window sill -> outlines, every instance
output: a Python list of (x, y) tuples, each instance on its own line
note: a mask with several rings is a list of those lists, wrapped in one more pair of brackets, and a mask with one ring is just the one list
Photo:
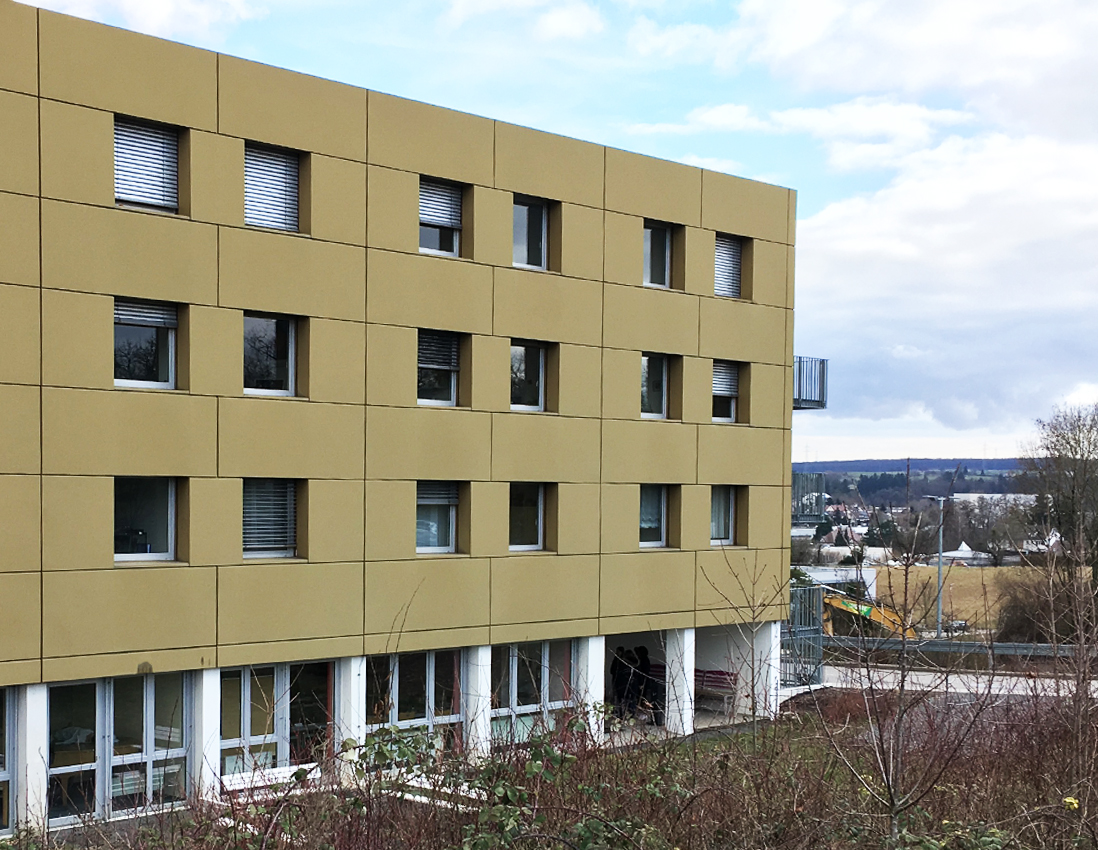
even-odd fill
[(269, 391), (250, 388), (243, 388), (243, 395), (247, 397), (272, 398), (300, 398), (293, 391)]
[(152, 214), (176, 218), (181, 218), (189, 220), (189, 216), (182, 213), (179, 209), (175, 208), (141, 204), (137, 202), (124, 201), (115, 198), (115, 208), (120, 210)]
[(308, 559), (297, 556), (275, 556), (263, 554), (252, 557), (253, 556), (244, 555), (241, 562), (248, 565), (259, 564), (305, 564), (309, 563)]
[(126, 559), (120, 560), (116, 559), (113, 563), (114, 569), (139, 568), (172, 568), (189, 567), (191, 563), (172, 559)]
[(462, 558), (469, 558), (468, 553), (452, 551), (433, 551), (416, 549), (416, 558), (441, 558), (445, 559)]
[(419, 254), (426, 256), (461, 260), (466, 259), (459, 254), (431, 249), (420, 246), (418, 250)]

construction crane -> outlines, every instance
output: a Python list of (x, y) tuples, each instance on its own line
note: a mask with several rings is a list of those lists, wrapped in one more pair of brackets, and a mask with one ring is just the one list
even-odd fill
[(882, 627), (891, 635), (898, 636), (902, 635), (911, 639), (917, 639), (918, 635), (915, 629), (904, 621), (903, 617), (891, 607), (879, 601), (859, 600), (825, 585), (823, 596), (824, 607), (823, 626), (824, 634), (834, 635), (831, 609), (845, 611), (875, 623)]

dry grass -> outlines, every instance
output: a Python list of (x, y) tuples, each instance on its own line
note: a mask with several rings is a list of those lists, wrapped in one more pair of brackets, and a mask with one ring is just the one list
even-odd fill
[[(943, 566), (943, 620), (966, 620), (974, 630), (995, 626), (1002, 601), (999, 582), (1002, 577), (1015, 577), (1029, 574), (1031, 570), (1021, 567), (979, 567)], [(936, 616), (935, 591), (937, 580), (937, 565), (911, 568), (908, 589), (908, 604), (913, 605), (917, 619), (924, 618), (924, 622), (932, 624)], [(903, 597), (904, 569), (900, 567), (878, 568), (877, 584), (878, 596), (895, 607), (906, 607), (898, 604)]]

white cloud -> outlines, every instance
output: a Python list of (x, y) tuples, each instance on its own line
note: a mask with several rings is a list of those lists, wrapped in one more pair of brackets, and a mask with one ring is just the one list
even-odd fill
[(565, 38), (570, 39), (580, 38), (600, 32), (604, 29), (604, 21), (598, 10), (583, 2), (570, 2), (546, 12), (539, 17), (535, 25), (535, 31), (538, 37), (545, 40)]
[(88, 19), (112, 22), (116, 21), (129, 28), (148, 34), (164, 37), (191, 36), (205, 38), (219, 30), (246, 20), (263, 16), (268, 11), (265, 3), (248, 0), (43, 0), (32, 5)]
[(451, 0), (445, 17), (447, 21), (456, 26), (471, 18), (490, 13), (505, 11), (522, 11), (546, 5), (550, 0)]

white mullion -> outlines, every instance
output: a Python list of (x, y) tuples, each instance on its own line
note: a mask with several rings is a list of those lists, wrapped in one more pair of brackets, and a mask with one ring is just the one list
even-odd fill
[(95, 765), (96, 786), (95, 815), (99, 817), (109, 817), (111, 807), (113, 740), (113, 680), (97, 679), (95, 683), (96, 693), (96, 739), (97, 743)]
[(389, 707), (389, 724), (395, 726), (399, 723), (399, 719), (398, 702), (399, 698), (399, 662), (400, 656), (394, 652), (390, 657)]
[(274, 734), (276, 746), (276, 766), (283, 767), (289, 765), (290, 727), (289, 709), (290, 703), (290, 687), (289, 664), (276, 664), (274, 670), (274, 680), (275, 702), (273, 707), (274, 711)]
[(433, 733), (434, 728), (435, 706), (435, 690), (434, 686), (435, 676), (435, 654), (433, 650), (426, 653), (425, 700), (428, 732)]
[(251, 753), (251, 684), (252, 672), (250, 666), (240, 667), (241, 685), (241, 705), (240, 709), (241, 715), (240, 729), (241, 743), (240, 747), (242, 763), (246, 770), (254, 770)]
[[(146, 786), (145, 805), (147, 809), (153, 805), (154, 793), (153, 782), (154, 784), (153, 770), (155, 758), (155, 676), (147, 673), (144, 677), (144, 714), (142, 752), (146, 775)], [(172, 500), (174, 508), (174, 497)]]
[(517, 715), (517, 710), (518, 706), (517, 697), (518, 661), (518, 643), (510, 644), (508, 649), (510, 670), (509, 683), (509, 696), (508, 707), (509, 713), (512, 719), (512, 728), (514, 725), (514, 719)]

